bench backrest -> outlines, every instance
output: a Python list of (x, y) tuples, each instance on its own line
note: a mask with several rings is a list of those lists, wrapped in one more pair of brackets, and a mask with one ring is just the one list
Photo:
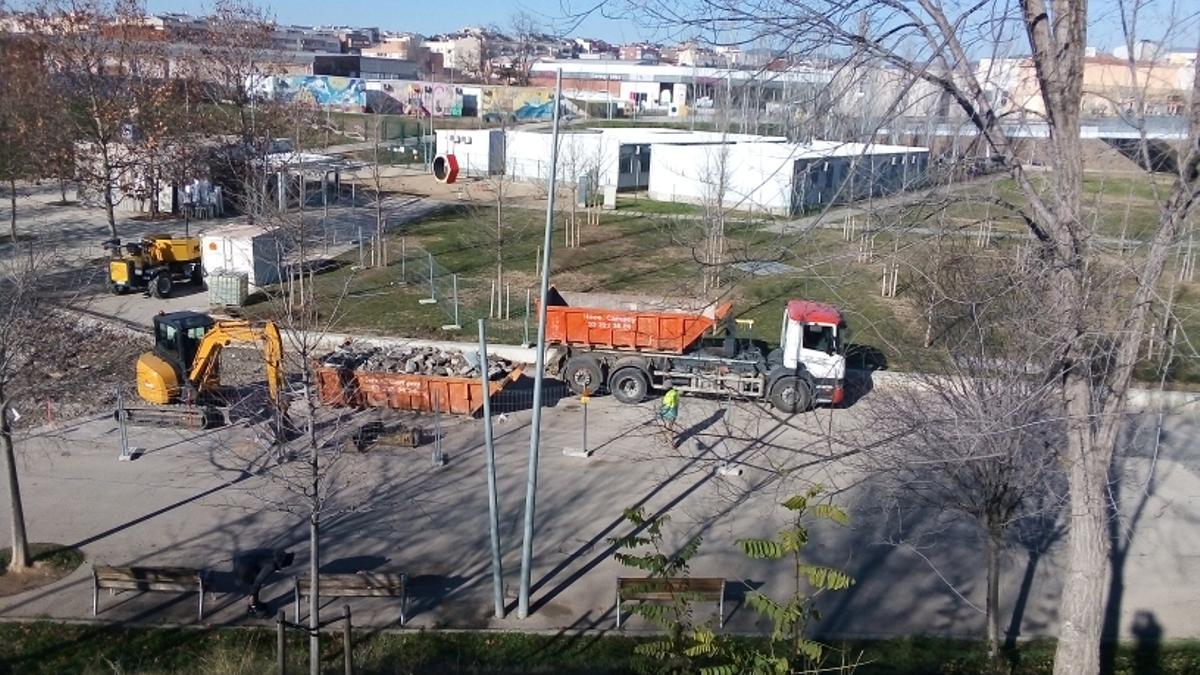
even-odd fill
[(190, 589), (200, 587), (202, 582), (202, 572), (198, 569), (178, 567), (146, 567), (142, 566), (120, 567), (100, 565), (93, 565), (94, 582), (100, 587), (123, 586)]
[(719, 578), (674, 577), (662, 578), (633, 578), (619, 577), (618, 581), (618, 594), (624, 599), (671, 599), (676, 596), (687, 593), (707, 598), (718, 598), (724, 593), (725, 579)]
[[(392, 572), (362, 572), (353, 574), (319, 574), (320, 594), (330, 596), (400, 596), (404, 594), (405, 574)], [(295, 585), (302, 595), (308, 595), (311, 590), (311, 579), (306, 576), (297, 576)]]

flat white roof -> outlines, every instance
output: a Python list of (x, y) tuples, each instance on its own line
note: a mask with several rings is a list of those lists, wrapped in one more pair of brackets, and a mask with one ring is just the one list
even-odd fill
[(801, 159), (836, 157), (847, 157), (908, 152), (928, 152), (927, 148), (911, 146), (903, 146), (815, 140), (807, 144), (785, 143), (745, 143), (732, 146), (739, 152), (755, 152), (781, 160), (790, 158)]
[[(582, 129), (561, 130), (563, 135), (597, 136), (624, 144), (649, 145), (659, 143), (667, 144), (782, 143), (786, 142), (786, 137), (764, 136), (706, 131), (699, 131), (662, 127), (590, 127)], [(550, 130), (542, 129), (512, 131), (513, 134), (534, 134), (545, 136), (551, 134)]]
[[(928, 153), (925, 147), (831, 141), (815, 139), (807, 143), (790, 143), (783, 137), (731, 134), (709, 131), (697, 131), (660, 127), (596, 127), (563, 131), (563, 135), (594, 139), (600, 142), (614, 141), (619, 144), (642, 145), (727, 147), (733, 152), (743, 155), (757, 155), (766, 159), (778, 160), (860, 156), (901, 153)], [(509, 131), (512, 136), (530, 135), (549, 140), (550, 131), (542, 129)]]
[(688, 82), (711, 79), (742, 81), (753, 81), (765, 85), (791, 83), (827, 83), (833, 80), (833, 71), (804, 67), (796, 67), (785, 71), (747, 70), (707, 67), (695, 67), (672, 65), (655, 65), (619, 60), (582, 60), (570, 59), (541, 61), (533, 64), (530, 69), (531, 74), (554, 74), (556, 70), (561, 69), (565, 77), (584, 77), (592, 79), (604, 79), (608, 77), (622, 81), (673, 82)]
[(271, 233), (277, 227), (255, 223), (251, 223), (246, 220), (238, 222), (232, 222), (205, 229), (200, 233), (201, 238), (210, 237), (251, 238)]
[[(817, 140), (807, 144), (802, 144), (779, 142), (757, 142), (731, 143), (727, 145), (727, 152), (741, 157), (753, 157), (782, 163), (791, 160), (863, 156), (900, 153), (928, 153), (928, 148), (875, 144), (848, 143)], [(713, 142), (714, 149), (720, 145)]]

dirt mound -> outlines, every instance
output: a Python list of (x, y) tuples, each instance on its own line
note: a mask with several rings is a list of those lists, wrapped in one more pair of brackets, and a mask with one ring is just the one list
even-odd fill
[(8, 392), (20, 417), (16, 424), (17, 428), (30, 428), (51, 422), (115, 409), (118, 388), (129, 401), (136, 396), (135, 366), (138, 356), (152, 346), (149, 336), (142, 336), (117, 328), (109, 328), (98, 322), (85, 322), (72, 317), (48, 314), (18, 347), (14, 379)]

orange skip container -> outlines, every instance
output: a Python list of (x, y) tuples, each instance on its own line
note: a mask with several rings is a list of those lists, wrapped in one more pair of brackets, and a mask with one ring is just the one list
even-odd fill
[[(441, 413), (473, 415), (483, 406), (483, 387), (479, 378), (470, 378), (340, 369), (327, 366), (316, 366), (319, 397), (324, 405), (340, 407), (369, 408), (385, 408), (408, 411), (433, 412), (435, 400)], [(503, 378), (490, 381), (488, 396), (493, 395), (521, 377), (522, 369), (516, 368)]]

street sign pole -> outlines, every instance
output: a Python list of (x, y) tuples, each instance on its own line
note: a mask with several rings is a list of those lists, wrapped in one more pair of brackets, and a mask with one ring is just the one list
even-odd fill
[(543, 384), (545, 377), (545, 340), (550, 259), (552, 243), (558, 150), (560, 110), (562, 98), (562, 68), (557, 70), (554, 105), (548, 194), (541, 262), (540, 301), (538, 312), (538, 337), (535, 353), (534, 389), (524, 518), (518, 615), (520, 619), (528, 618), (534, 530), (540, 431), (543, 394)]

